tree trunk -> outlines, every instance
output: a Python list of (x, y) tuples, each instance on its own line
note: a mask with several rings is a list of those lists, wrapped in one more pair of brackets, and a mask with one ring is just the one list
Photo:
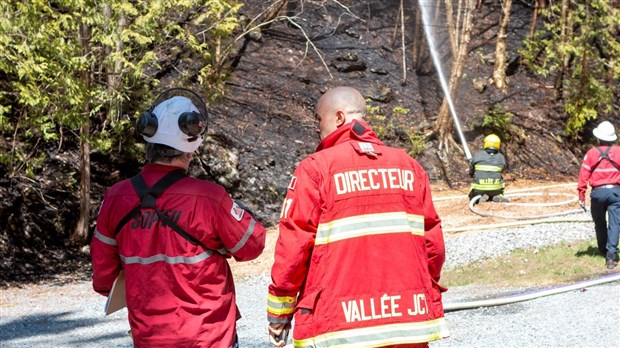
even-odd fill
[(440, 19), (441, 9), (441, 3), (440, 1), (436, 1), (435, 6), (434, 15), (435, 13), (435, 18), (433, 19), (433, 23), (438, 23), (439, 19)]
[(457, 34), (456, 34), (458, 23), (455, 25), (453, 18), (452, 0), (445, 0), (447, 23), (451, 52), (451, 56), (455, 56), (457, 52)]
[[(122, 61), (118, 59), (113, 62), (108, 62), (106, 68), (107, 92), (110, 102), (106, 120), (113, 122), (120, 120), (121, 110), (121, 100), (118, 96), (121, 91), (121, 86)], [(114, 50), (116, 54), (120, 55), (124, 47), (122, 40), (120, 38), (126, 25), (126, 17), (122, 14), (117, 22), (117, 28), (107, 28), (117, 33), (117, 40), (115, 44)], [(110, 4), (104, 4), (103, 9), (103, 13), (106, 19), (106, 23), (112, 23), (112, 13)], [(111, 47), (105, 46), (106, 55), (110, 55), (112, 51)]]
[(588, 75), (590, 75), (588, 63), (588, 50), (583, 50), (581, 61), (582, 62), (580, 78), (579, 90), (579, 94), (584, 95), (586, 95), (587, 91), (587, 81)]
[[(559, 51), (559, 53), (562, 61), (562, 65), (559, 71), (556, 79), (555, 86), (556, 90), (558, 90), (558, 97), (562, 99), (563, 91), (563, 87), (562, 89), (564, 75), (567, 71), (568, 65), (568, 56)], [(567, 24), (568, 0), (562, 0), (561, 7), (561, 21), (560, 42), (558, 46), (563, 47), (566, 41), (566, 34), (568, 23)]]
[[(449, 96), (453, 102), (456, 98), (456, 91), (458, 90), (464, 69), (469, 48), (469, 44), (471, 37), (471, 33), (473, 26), (473, 20), (475, 0), (466, 0), (463, 19), (463, 26), (460, 37), (462, 39), (458, 43), (458, 48), (457, 53), (453, 58), (450, 80), (449, 81)], [(438, 118), (434, 127), (434, 131), (438, 138), (439, 142), (439, 148), (440, 152), (448, 153), (454, 148), (458, 146), (453, 137), (454, 124), (451, 120), (451, 113), (448, 102), (448, 96), (445, 96), (440, 109)]]
[[(80, 200), (80, 212), (74, 232), (71, 239), (72, 242), (82, 244), (86, 242), (88, 237), (90, 214), (90, 148), (89, 139), (90, 135), (89, 106), (89, 101), (84, 99), (84, 113), (85, 117), (80, 130), (80, 186), (79, 194)], [(89, 29), (86, 24), (81, 24), (79, 33), (82, 44), (82, 53), (85, 57), (89, 51)], [(84, 85), (84, 89), (88, 90), (90, 86), (90, 72), (86, 69), (80, 74)]]
[(414, 28), (412, 47), (412, 59), (413, 69), (418, 70), (420, 66), (420, 61), (421, 53), (423, 52), (422, 45), (424, 41), (421, 37), (420, 33), (420, 29), (422, 25), (420, 12), (419, 8), (416, 12)]
[(532, 18), (530, 26), (529, 38), (533, 40), (536, 30), (538, 18), (538, 15), (541, 10), (546, 7), (545, 0), (535, 0), (534, 3), (534, 10), (532, 14)]
[(506, 34), (510, 16), (511, 4), (512, 0), (503, 0), (502, 9), (499, 26), (496, 45), (495, 63), (492, 78), (492, 82), (496, 88), (503, 90), (506, 89), (506, 40), (507, 34)]

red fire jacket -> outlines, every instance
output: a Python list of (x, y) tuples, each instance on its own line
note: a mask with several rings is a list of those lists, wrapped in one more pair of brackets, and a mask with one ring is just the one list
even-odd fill
[(439, 218), (433, 204), (427, 175), (421, 166), (402, 150), (385, 146), (366, 123), (355, 121), (341, 127), (324, 139), (315, 153), (302, 161), (293, 175), (282, 210), (268, 299), (268, 319), (270, 323), (290, 323), (294, 314), (295, 323), (293, 343), (295, 347), (359, 346), (372, 347), (433, 341), (448, 336), (440, 293), (447, 290), (439, 285), (440, 273), (445, 257), (444, 242)]
[[(183, 229), (204, 244), (208, 249), (190, 243), (171, 228), (160, 222), (154, 210), (142, 209), (140, 218), (132, 219), (114, 237), (114, 230), (121, 219), (140, 201), (130, 181), (124, 180), (107, 190), (98, 216), (96, 228), (91, 244), (91, 255), (93, 266), (93, 287), (96, 292), (107, 296), (121, 268), (125, 269), (128, 316), (135, 347), (230, 347), (234, 341), (236, 320), (241, 317), (236, 306), (233, 277), (226, 258), (232, 256), (240, 262), (258, 257), (264, 248), (265, 230), (263, 226), (234, 203), (222, 186), (187, 176), (169, 187), (157, 200), (157, 207), (176, 222)], [(154, 164), (145, 166), (141, 172), (149, 187), (175, 167)]]
[[(581, 201), (585, 201), (585, 195), (588, 183), (593, 187), (609, 184), (620, 184), (620, 172), (609, 160), (613, 161), (618, 165), (620, 165), (620, 147), (616, 146), (612, 146), (610, 150), (607, 146), (599, 146), (598, 149), (596, 147), (589, 150), (584, 157), (580, 171), (578, 181), (578, 196)], [(607, 155), (610, 160), (602, 159), (600, 150), (604, 153), (608, 151)]]

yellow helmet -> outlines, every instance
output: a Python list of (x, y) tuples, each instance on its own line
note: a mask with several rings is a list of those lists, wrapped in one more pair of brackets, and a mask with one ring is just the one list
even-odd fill
[(500, 139), (497, 135), (493, 134), (490, 134), (484, 138), (483, 149), (492, 148), (499, 150), (501, 143)]

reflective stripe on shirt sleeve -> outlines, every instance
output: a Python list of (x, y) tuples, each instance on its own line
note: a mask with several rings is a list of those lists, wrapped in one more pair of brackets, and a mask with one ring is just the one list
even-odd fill
[(252, 218), (248, 227), (246, 231), (239, 242), (229, 251), (232, 253), (234, 253), (240, 250), (245, 244), (251, 235), (253, 234), (256, 223), (256, 221)]
[(211, 256), (214, 252), (208, 250), (196, 255), (191, 257), (181, 256), (168, 256), (163, 254), (159, 254), (148, 257), (132, 256), (131, 257), (121, 256), (121, 260), (126, 264), (140, 264), (144, 265), (162, 261), (169, 264), (194, 264), (205, 260)]
[(108, 237), (102, 234), (96, 229), (95, 229), (94, 233), (94, 237), (106, 244), (114, 246), (117, 246), (117, 243), (115, 239), (111, 238)]

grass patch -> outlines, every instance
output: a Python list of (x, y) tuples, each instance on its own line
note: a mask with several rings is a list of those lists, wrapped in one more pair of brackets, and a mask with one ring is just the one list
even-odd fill
[(509, 254), (494, 258), (479, 260), (464, 266), (456, 267), (442, 271), (441, 284), (447, 286), (463, 286), (472, 284), (481, 285), (491, 285), (497, 287), (521, 287), (558, 285), (596, 278), (607, 274), (619, 272), (618, 268), (609, 270), (605, 267), (605, 258), (599, 255), (595, 237), (587, 241), (567, 242), (543, 248), (518, 249)]

